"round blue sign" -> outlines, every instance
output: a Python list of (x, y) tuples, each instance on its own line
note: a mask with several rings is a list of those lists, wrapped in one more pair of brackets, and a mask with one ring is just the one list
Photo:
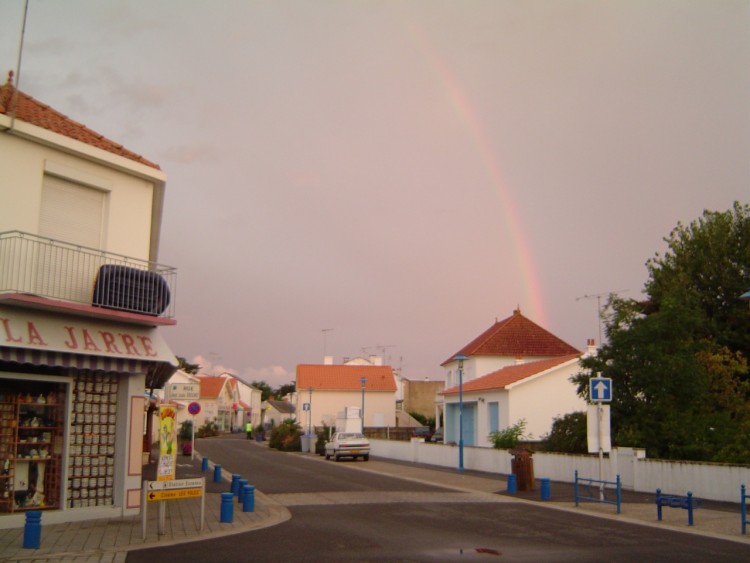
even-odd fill
[(191, 402), (188, 406), (188, 412), (192, 415), (196, 415), (200, 412), (201, 408), (200, 404), (196, 402)]

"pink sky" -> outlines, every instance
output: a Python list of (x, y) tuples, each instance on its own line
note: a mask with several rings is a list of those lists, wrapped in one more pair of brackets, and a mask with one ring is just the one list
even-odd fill
[[(178, 268), (177, 326), (163, 332), (176, 354), (199, 361), (214, 372), (226, 371), (278, 385), (293, 380), (296, 364), (322, 361), (323, 352), (340, 358), (381, 353), (408, 378), (442, 378), (441, 362), (514, 308), (578, 348), (598, 336), (597, 297), (615, 291), (637, 299), (646, 279), (645, 261), (664, 248), (663, 239), (679, 221), (690, 222), (707, 209), (726, 210), (736, 200), (747, 202), (750, 182), (750, 4), (746, 1), (463, 1), (253, 2), (30, 0), (20, 89), (160, 165), (168, 177), (160, 261)], [(16, 65), (24, 0), (5, 0), (0, 6), (0, 64), (4, 74)]]

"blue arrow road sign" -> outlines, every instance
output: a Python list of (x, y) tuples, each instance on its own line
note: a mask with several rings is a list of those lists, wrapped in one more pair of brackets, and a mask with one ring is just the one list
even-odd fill
[(612, 401), (612, 382), (611, 378), (590, 378), (590, 401)]

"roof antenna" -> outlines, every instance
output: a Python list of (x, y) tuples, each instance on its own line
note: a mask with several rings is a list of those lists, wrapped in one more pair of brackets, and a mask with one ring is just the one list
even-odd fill
[[(26, 0), (25, 2), (18, 56), (16, 71), (16, 84), (14, 88), (11, 103), (10, 114), (11, 112), (11, 122), (9, 131), (12, 132), (14, 128), (19, 91), (18, 90), (18, 85), (20, 84), (21, 68), (22, 57), (25, 33), (28, 10), (29, 0)], [(9, 72), (9, 83), (13, 77)]]

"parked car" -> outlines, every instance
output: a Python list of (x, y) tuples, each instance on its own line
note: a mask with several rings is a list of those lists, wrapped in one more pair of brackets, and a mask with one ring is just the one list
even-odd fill
[(415, 427), (412, 433), (412, 437), (417, 438), (422, 438), (426, 441), (430, 440), (432, 433), (431, 429), (427, 425), (422, 427)]
[(370, 448), (369, 440), (361, 433), (343, 432), (338, 432), (333, 435), (331, 440), (325, 444), (325, 457), (328, 461), (332, 456), (336, 462), (342, 458), (350, 457), (356, 460), (360, 456), (365, 461), (369, 460)]
[(439, 443), (443, 443), (444, 438), (443, 429), (441, 428), (442, 429), (437, 429), (432, 435), (429, 440), (430, 442)]

